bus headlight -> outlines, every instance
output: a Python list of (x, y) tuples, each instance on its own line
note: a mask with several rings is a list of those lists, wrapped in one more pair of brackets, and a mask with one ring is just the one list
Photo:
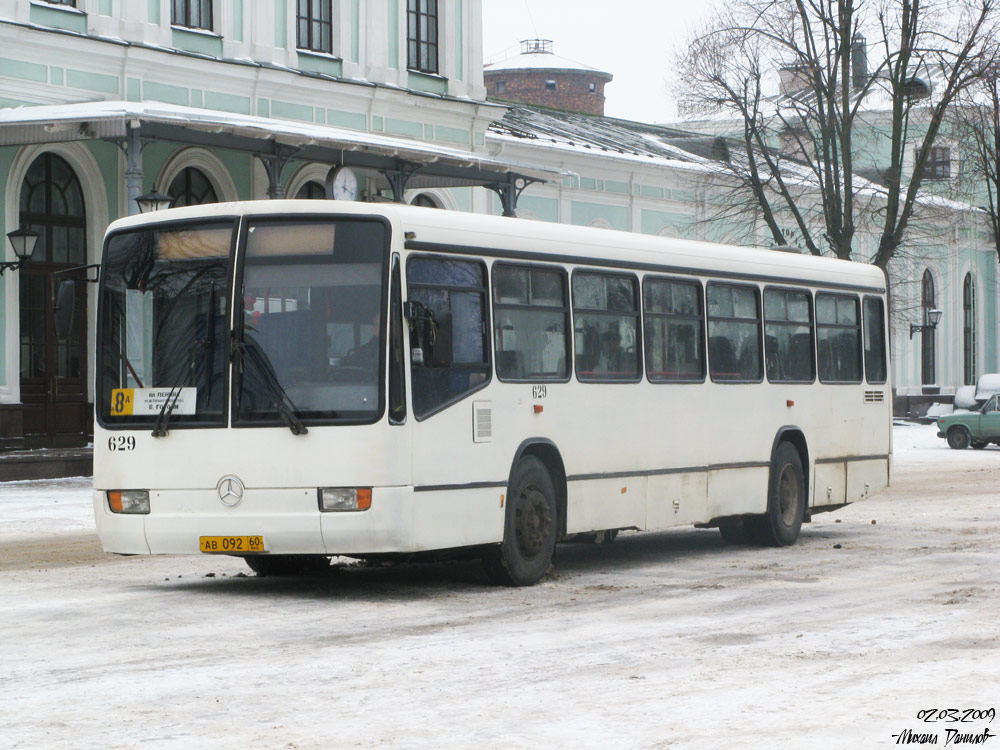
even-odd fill
[(318, 488), (320, 511), (363, 511), (371, 508), (372, 494), (372, 488)]
[(119, 490), (117, 491), (107, 491), (108, 504), (111, 511), (115, 513), (134, 514), (147, 514), (150, 512), (149, 499), (149, 492), (146, 490)]

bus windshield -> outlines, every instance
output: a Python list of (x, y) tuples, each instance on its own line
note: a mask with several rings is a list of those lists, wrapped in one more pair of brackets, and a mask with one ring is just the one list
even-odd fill
[(356, 219), (266, 220), (251, 221), (247, 228), (236, 344), (236, 423), (285, 423), (298, 434), (303, 423), (373, 422), (381, 415), (383, 396), (380, 373), (384, 371), (384, 323), (387, 232), (382, 222)]
[(175, 423), (223, 424), (225, 417), (227, 330), (233, 221), (206, 224), (157, 227), (117, 233), (108, 239), (102, 277), (97, 380), (98, 414), (106, 425), (150, 425), (162, 416), (167, 399), (172, 400), (171, 420)]

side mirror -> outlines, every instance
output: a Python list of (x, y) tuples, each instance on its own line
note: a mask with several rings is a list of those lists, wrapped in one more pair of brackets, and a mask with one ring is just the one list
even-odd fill
[(66, 280), (61, 282), (57, 288), (53, 310), (53, 315), (56, 334), (58, 338), (64, 340), (69, 337), (72, 331), (74, 317), (76, 296), (74, 280)]

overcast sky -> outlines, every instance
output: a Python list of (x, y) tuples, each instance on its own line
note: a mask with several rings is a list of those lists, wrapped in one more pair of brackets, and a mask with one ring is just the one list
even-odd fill
[(675, 50), (711, 6), (706, 0), (523, 0), (483, 0), (484, 62), (499, 61), (519, 53), (519, 40), (538, 37), (553, 40), (555, 54), (611, 73), (615, 79), (605, 89), (606, 115), (649, 122), (674, 121), (677, 110), (668, 89), (668, 79)]

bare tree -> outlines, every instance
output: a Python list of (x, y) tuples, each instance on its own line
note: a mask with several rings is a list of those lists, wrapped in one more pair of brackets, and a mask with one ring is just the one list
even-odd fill
[(963, 93), (951, 116), (954, 132), (964, 155), (962, 168), (964, 181), (968, 183), (972, 199), (976, 203), (985, 198), (985, 205), (980, 206), (988, 219), (995, 248), (1000, 261), (1000, 173), (1000, 82), (998, 78), (1000, 69), (995, 68)]
[[(678, 61), (685, 88), (680, 97), (682, 105), (722, 123), (736, 121), (739, 130), (727, 133), (740, 143), (739, 154), (721, 166), (756, 204), (775, 244), (786, 244), (789, 235), (780, 216), (786, 216), (809, 252), (819, 255), (828, 252), (846, 260), (856, 258), (855, 236), (863, 223), (879, 240), (871, 261), (885, 269), (902, 242), (917, 206), (924, 172), (942, 124), (957, 95), (982, 77), (984, 71), (996, 57), (995, 0), (856, 0), (737, 0), (692, 41)], [(907, 149), (918, 139), (911, 170), (905, 171)], [(880, 136), (888, 140), (886, 147), (871, 146)], [(873, 39), (870, 55), (865, 38)]]

